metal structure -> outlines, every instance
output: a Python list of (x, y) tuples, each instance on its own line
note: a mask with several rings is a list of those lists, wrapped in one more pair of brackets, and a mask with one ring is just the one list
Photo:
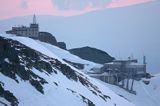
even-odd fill
[(129, 91), (132, 91), (133, 93), (133, 88), (134, 80), (140, 80), (140, 79), (145, 77), (146, 75), (146, 58), (144, 55), (143, 60), (143, 64), (138, 64), (138, 61), (136, 59), (120, 60), (116, 60), (110, 63), (108, 63), (104, 64), (101, 68), (99, 73), (88, 73), (90, 76), (101, 80), (107, 83), (113, 84), (121, 87)]

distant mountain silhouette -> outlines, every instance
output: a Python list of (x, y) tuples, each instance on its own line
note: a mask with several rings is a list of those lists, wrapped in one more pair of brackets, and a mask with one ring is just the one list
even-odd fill
[(86, 47), (71, 49), (70, 48), (69, 52), (80, 57), (80, 58), (94, 62), (101, 64), (102, 64), (113, 61), (115, 58), (110, 56), (109, 54), (101, 50), (94, 48), (86, 46)]

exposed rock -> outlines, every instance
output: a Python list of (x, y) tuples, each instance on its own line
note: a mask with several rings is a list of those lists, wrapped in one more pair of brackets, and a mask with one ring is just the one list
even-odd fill
[(38, 38), (40, 41), (48, 43), (58, 47), (62, 49), (65, 49), (66, 51), (66, 44), (63, 42), (57, 42), (56, 38), (50, 33), (46, 32), (39, 32), (39, 37)]
[[(11, 103), (11, 106), (18, 106), (18, 102), (19, 103), (16, 97), (9, 91), (4, 89), (1, 85), (0, 83), (0, 97), (3, 97), (4, 98)], [(1, 102), (1, 104), (5, 105), (5, 103)], [(7, 106), (7, 105), (6, 104), (6, 106)]]
[[(14, 80), (18, 83), (19, 83), (17, 77), (18, 76), (23, 80), (29, 80), (30, 84), (36, 89), (43, 94), (44, 94), (43, 87), (43, 85), (48, 83), (46, 80), (38, 76), (31, 71), (34, 68), (40, 71), (40, 72), (44, 72), (48, 74), (51, 74), (53, 71), (56, 75), (57, 74), (56, 70), (53, 69), (53, 65), (56, 69), (58, 69), (69, 79), (71, 79), (77, 81), (77, 76), (73, 69), (72, 69), (68, 66), (66, 64), (62, 64), (59, 60), (48, 57), (26, 46), (19, 43), (19, 42), (2, 38), (1, 36), (0, 38), (0, 73), (1, 73), (6, 76), (13, 79)], [(46, 61), (43, 60), (48, 60), (48, 62)], [(35, 79), (39, 79), (40, 80), (35, 80)], [(8, 61), (5, 61), (6, 60)]]
[(65, 42), (59, 42), (57, 43), (58, 47), (60, 47), (62, 49), (66, 50), (67, 49), (66, 46)]
[(39, 37), (38, 37), (40, 41), (44, 42), (54, 45), (58, 46), (57, 45), (57, 41), (55, 37), (51, 34), (47, 32), (39, 32)]
[(91, 101), (85, 97), (81, 95), (83, 101), (87, 103), (88, 105), (89, 106), (95, 106), (95, 104)]
[[(42, 69), (49, 73), (51, 73), (51, 69), (50, 71), (47, 64), (45, 61), (40, 60), (39, 53), (25, 46), (18, 43), (19, 42), (4, 39), (0, 37), (0, 42), (1, 42), (0, 46), (1, 52), (2, 50), (0, 57), (0, 72), (6, 76), (13, 79), (18, 83), (17, 76), (24, 80), (29, 80), (33, 87), (42, 93), (43, 93), (43, 87), (41, 87), (42, 85), (47, 83), (44, 79), (38, 76), (31, 71), (32, 68), (38, 68), (42, 70)], [(38, 77), (39, 81), (40, 82), (36, 82), (32, 80), (34, 79), (37, 79)], [(8, 62), (7, 62), (3, 60), (8, 59)], [(35, 84), (37, 85), (34, 85)]]
[(69, 51), (69, 52), (80, 57), (80, 58), (91, 61), (97, 63), (102, 64), (110, 62), (114, 60), (114, 57), (111, 57), (110, 55), (103, 51), (98, 49), (89, 47), (88, 46), (86, 47), (71, 49)]

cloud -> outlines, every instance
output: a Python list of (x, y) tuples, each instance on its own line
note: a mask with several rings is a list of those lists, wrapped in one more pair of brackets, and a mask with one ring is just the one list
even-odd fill
[(34, 13), (38, 15), (53, 15), (53, 11), (54, 11), (53, 7), (52, 2), (51, 0), (1, 0), (0, 7), (1, 7), (0, 12), (0, 19), (6, 19), (19, 16), (33, 15)]
[(148, 2), (157, 1), (155, 0), (112, 0), (112, 2), (108, 5), (106, 5), (106, 8), (115, 8), (128, 6), (133, 5), (140, 4)]
[(28, 3), (27, 0), (21, 0), (20, 7), (24, 9), (26, 9), (28, 7)]
[(137, 4), (144, 3), (152, 1), (157, 1), (155, 0), (13, 0), (1, 0), (0, 7), (1, 7), (0, 12), (0, 19), (4, 19), (13, 17), (18, 16), (31, 15), (35, 13), (35, 14), (40, 15), (47, 15), (64, 16), (72, 16), (84, 14), (89, 12), (96, 11), (109, 8), (114, 8), (127, 6)]
[(112, 1), (113, 0), (52, 0), (53, 4), (57, 6), (58, 9), (63, 10), (84, 10), (84, 8), (85, 8), (92, 5), (93, 8), (101, 8), (106, 7), (104, 6)]
[(138, 4), (154, 1), (157, 1), (155, 0), (51, 0), (53, 5), (54, 10), (53, 15), (64, 16), (71, 16), (84, 14), (89, 12), (101, 10), (111, 8), (116, 8), (128, 6)]
[(114, 8), (128, 6), (138, 4), (144, 3), (152, 1), (157, 1), (155, 0), (52, 0), (53, 5), (59, 10), (64, 11), (64, 10), (66, 11), (70, 10), (79, 11), (84, 11), (86, 7), (92, 7), (93, 10), (98, 9)]

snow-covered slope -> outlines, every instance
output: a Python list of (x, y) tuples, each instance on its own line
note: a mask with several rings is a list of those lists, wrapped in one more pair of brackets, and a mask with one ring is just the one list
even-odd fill
[(107, 84), (103, 82), (99, 81), (101, 83), (105, 85), (111, 89), (119, 95), (120, 95), (125, 98), (129, 101), (133, 103), (137, 106), (160, 106), (160, 101), (159, 103), (160, 99), (160, 76), (157, 75), (157, 76), (150, 78), (152, 79), (147, 79), (147, 81), (151, 81), (150, 82), (147, 86), (143, 81), (144, 80), (146, 81), (146, 79), (144, 79), (140, 81), (135, 81), (134, 84), (134, 90), (136, 91), (136, 95), (129, 93), (126, 91), (125, 90), (113, 85)]
[(0, 57), (0, 105), (6, 104), (10, 104), (14, 106), (61, 106), (120, 106), (132, 106), (134, 105), (123, 98), (119, 96), (102, 84), (84, 74), (80, 71), (73, 67), (68, 64), (59, 57), (50, 49), (39, 42), (29, 38), (22, 37), (18, 37), (7, 35), (1, 35), (4, 37), (0, 37), (0, 48), (1, 52)]
[(63, 49), (62, 49), (50, 44), (38, 41), (37, 42), (39, 43), (44, 46), (44, 47), (48, 49), (53, 53), (55, 54), (62, 59), (65, 60), (69, 61), (71, 63), (75, 64), (77, 67), (77, 65), (81, 65), (83, 67), (78, 69), (82, 70), (84, 72), (91, 71), (92, 68), (96, 67), (100, 67), (103, 65), (92, 62), (82, 59), (81, 58), (70, 53), (70, 52)]
[[(10, 35), (2, 34), (6, 36), (4, 37), (8, 36), (10, 38), (12, 36), (12, 39), (17, 40), (22, 43), (28, 46), (33, 48), (38, 51), (40, 51), (44, 54), (48, 54), (46, 55), (50, 56), (54, 57), (53, 56), (61, 60), (66, 60), (75, 64), (79, 64), (83, 65), (83, 69), (82, 67), (81, 71), (85, 72), (90, 70), (91, 69), (95, 67), (101, 67), (102, 65), (95, 63), (82, 59), (77, 56), (76, 56), (65, 50), (55, 46), (48, 43), (42, 42), (38, 40), (27, 39), (24, 37), (16, 37), (13, 35)], [(28, 43), (29, 42), (31, 43)], [(36, 45), (33, 45), (34, 44)]]

